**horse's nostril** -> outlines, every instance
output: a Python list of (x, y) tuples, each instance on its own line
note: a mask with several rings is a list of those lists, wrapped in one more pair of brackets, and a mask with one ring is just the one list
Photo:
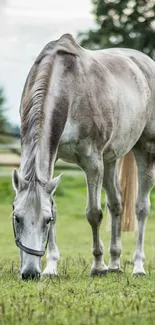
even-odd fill
[(22, 274), (22, 280), (38, 280), (40, 277), (40, 273), (38, 272), (25, 272), (23, 273)]

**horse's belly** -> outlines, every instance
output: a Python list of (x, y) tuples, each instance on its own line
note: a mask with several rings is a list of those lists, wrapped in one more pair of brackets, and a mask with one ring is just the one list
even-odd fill
[(65, 161), (70, 163), (74, 163), (76, 164), (78, 163), (76, 153), (76, 148), (75, 144), (71, 143), (66, 143), (64, 144), (60, 144), (58, 150), (57, 159), (59, 159), (59, 158)]
[(153, 111), (153, 115), (152, 113), (151, 117), (147, 123), (141, 136), (136, 146), (138, 146), (143, 150), (147, 152), (155, 154), (155, 114)]
[(141, 136), (142, 133), (145, 127), (147, 119), (145, 112), (141, 112), (141, 114), (129, 116), (127, 115), (126, 119), (124, 118), (120, 119), (120, 120), (111, 137), (104, 150), (104, 159), (107, 160), (114, 160), (123, 156), (131, 150), (137, 142)]

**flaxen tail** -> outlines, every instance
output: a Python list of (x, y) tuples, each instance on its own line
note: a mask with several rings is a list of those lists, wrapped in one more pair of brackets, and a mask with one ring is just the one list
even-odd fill
[(132, 152), (127, 153), (124, 157), (120, 159), (119, 168), (119, 175), (120, 183), (122, 194), (123, 209), (121, 219), (121, 227), (122, 231), (126, 231), (130, 232), (136, 230), (136, 216), (135, 207), (137, 195), (138, 188), (137, 171), (136, 161)]

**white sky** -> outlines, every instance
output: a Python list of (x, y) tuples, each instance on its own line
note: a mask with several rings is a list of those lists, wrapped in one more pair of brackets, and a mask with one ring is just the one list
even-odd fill
[(7, 114), (9, 117), (10, 121), (16, 124), (20, 122), (19, 113), (19, 107), (22, 90), (26, 77), (37, 55), (47, 42), (59, 38), (64, 33), (70, 33), (76, 38), (78, 31), (86, 31), (90, 28), (95, 27), (93, 15), (91, 13), (92, 9), (91, 0), (0, 0), (0, 86), (4, 87), (7, 103), (8, 110)]

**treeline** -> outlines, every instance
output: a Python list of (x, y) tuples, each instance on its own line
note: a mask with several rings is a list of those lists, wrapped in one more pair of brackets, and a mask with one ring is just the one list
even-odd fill
[(15, 137), (19, 137), (20, 131), (19, 127), (18, 125), (14, 125), (10, 123), (10, 122), (6, 116), (6, 111), (5, 102), (6, 102), (3, 89), (1, 87), (0, 90), (0, 143), (7, 143), (12, 141), (12, 139), (11, 138), (15, 136)]
[(90, 30), (86, 33), (79, 34), (81, 41), (81, 45), (87, 48), (94, 49), (106, 48), (111, 47), (122, 47), (133, 48), (142, 51), (147, 54), (155, 60), (155, 0), (93, 0), (92, 1), (94, 8), (93, 12), (97, 25), (96, 30)]

